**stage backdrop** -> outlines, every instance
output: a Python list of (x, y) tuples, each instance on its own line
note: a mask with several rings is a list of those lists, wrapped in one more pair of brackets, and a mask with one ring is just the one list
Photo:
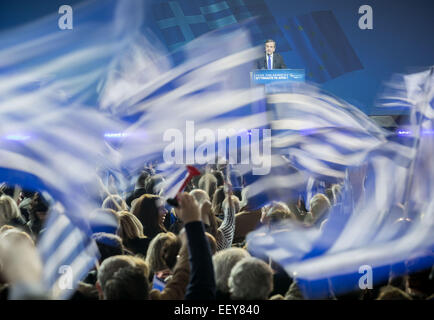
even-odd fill
[[(434, 1), (430, 0), (255, 0), (176, 0), (172, 1), (154, 0), (146, 0), (146, 23), (166, 45), (168, 49), (173, 52), (191, 40), (207, 32), (254, 17), (258, 17), (250, 27), (252, 31), (252, 41), (256, 44), (262, 44), (268, 37), (277, 41), (277, 51), (281, 53), (289, 68), (302, 68), (306, 70), (306, 79), (320, 84), (327, 90), (352, 103), (369, 115), (382, 114), (382, 110), (375, 107), (375, 102), (384, 82), (391, 78), (391, 74), (411, 71), (418, 67), (426, 67), (434, 64), (434, 43), (431, 38), (434, 27), (434, 21), (432, 17)], [(0, 39), (3, 31), (26, 23), (49, 14), (56, 14), (61, 5), (69, 5), (73, 7), (84, 1), (76, 0), (15, 0), (0, 2)]]

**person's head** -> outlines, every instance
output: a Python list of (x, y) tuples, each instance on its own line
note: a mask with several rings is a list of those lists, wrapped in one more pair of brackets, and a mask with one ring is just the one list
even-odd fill
[(19, 281), (24, 275), (22, 274), (24, 271), (28, 280), (34, 281), (40, 278), (42, 274), (42, 264), (34, 242), (28, 234), (16, 228), (2, 228), (0, 235), (0, 285), (6, 283), (10, 283), (13, 281)]
[(101, 207), (104, 209), (111, 209), (117, 212), (118, 211), (128, 210), (128, 207), (126, 203), (120, 196), (116, 194), (112, 194), (112, 195), (107, 196), (104, 200)]
[(217, 243), (215, 237), (211, 234), (207, 232), (205, 232), (205, 235), (207, 239), (208, 243), (210, 247), (211, 253), (211, 255), (214, 255), (217, 251)]
[(159, 175), (153, 175), (148, 177), (147, 176), (145, 183), (145, 189), (148, 194), (160, 195), (162, 189), (161, 187), (164, 180), (163, 176)]
[(331, 188), (333, 193), (334, 203), (335, 204), (341, 202), (341, 201), (342, 195), (341, 197), (342, 192), (342, 188), (340, 184), (334, 184)]
[(210, 201), (210, 198), (208, 194), (204, 190), (200, 189), (195, 189), (191, 191), (190, 190), (190, 195), (194, 197), (196, 201), (199, 205), (200, 206), (205, 201)]
[(224, 184), (224, 176), (222, 172), (217, 170), (218, 171), (213, 171), (213, 175), (216, 177), (217, 181), (217, 187), (225, 185)]
[(332, 189), (331, 187), (326, 189), (325, 189), (324, 193), (327, 197), (329, 200), (332, 206), (333, 205), (336, 203), (334, 198), (334, 194)]
[(148, 279), (140, 268), (130, 266), (130, 267), (121, 268), (113, 274), (112, 278), (105, 283), (105, 288), (103, 292), (104, 300), (149, 300), (149, 287), (150, 287)]
[(231, 299), (236, 300), (266, 300), (272, 291), (273, 289), (273, 272), (269, 265), (257, 258), (249, 257), (238, 261), (232, 269), (228, 281), (228, 285)]
[(296, 221), (297, 219), (294, 213), (292, 213), (288, 206), (285, 203), (281, 202), (272, 202), (271, 204), (263, 209), (262, 217), (261, 218), (261, 222), (265, 224), (276, 223), (281, 222), (287, 219), (292, 219), (290, 220)]
[(123, 244), (121, 238), (113, 234), (100, 232), (102, 233), (96, 233), (91, 236), (95, 241), (98, 247), (101, 256), (99, 261), (100, 263), (111, 256), (122, 255), (125, 253)]
[(0, 226), (1, 226), (15, 219), (20, 219), (21, 217), (21, 213), (15, 201), (9, 196), (5, 195), (1, 195), (0, 198)]
[(135, 184), (135, 190), (140, 189), (144, 189), (146, 185), (146, 179), (152, 174), (148, 171), (143, 170), (138, 177)]
[(203, 224), (204, 222), (205, 230), (211, 234), (215, 237), (217, 234), (217, 227), (218, 229), (216, 217), (209, 202), (206, 202), (202, 204), (201, 209), (201, 217)]
[(276, 44), (274, 40), (270, 39), (269, 39), (265, 41), (265, 51), (267, 55), (270, 55), (274, 53), (276, 48)]
[(117, 255), (104, 260), (98, 271), (96, 286), (101, 300), (134, 299), (148, 299), (149, 289), (149, 284), (148, 279), (149, 273), (149, 269), (145, 261), (138, 257)]
[(385, 286), (380, 289), (380, 292), (376, 300), (413, 300), (410, 295), (405, 292), (402, 290), (396, 287), (388, 285), (389, 286)]
[(251, 256), (246, 250), (239, 248), (229, 248), (224, 250), (217, 252), (213, 257), (214, 272), (215, 276), (217, 290), (223, 293), (229, 293), (228, 281), (231, 271), (235, 264), (244, 258)]
[(165, 233), (160, 233), (155, 236), (150, 243), (147, 251), (146, 260), (152, 272), (157, 272), (169, 268), (163, 258), (163, 248), (168, 240), (176, 241), (177, 236), (171, 232), (167, 232)]
[(149, 300), (149, 292), (150, 284), (144, 272), (138, 267), (129, 266), (121, 268), (114, 273), (112, 277), (108, 280), (102, 293), (104, 300)]
[[(235, 212), (236, 213), (238, 213), (240, 210), (240, 203), (239, 198), (234, 195), (232, 195), (231, 198), (234, 206)], [(222, 205), (222, 209), (224, 213), (225, 211), (228, 207), (229, 206), (228, 197), (226, 197), (223, 202)]]
[(152, 239), (158, 232), (165, 232), (164, 222), (167, 212), (163, 205), (162, 199), (158, 196), (149, 194), (144, 194), (135, 202), (131, 211), (133, 215), (135, 215), (143, 225), (144, 234)]
[(103, 232), (107, 233), (116, 234), (118, 231), (120, 225), (120, 221), (119, 214), (115, 210), (111, 209), (104, 209), (100, 208), (95, 210), (91, 212), (89, 220), (91, 228), (93, 233), (98, 233)]
[(162, 258), (166, 266), (171, 270), (173, 270), (175, 266), (177, 261), (177, 257), (180, 251), (182, 244), (181, 239), (177, 236), (175, 237), (169, 237), (165, 242), (162, 247)]
[(217, 180), (213, 174), (211, 173), (205, 173), (200, 179), (198, 184), (199, 188), (200, 189), (204, 190), (208, 195), (211, 200), (217, 187)]
[(16, 227), (8, 225), (4, 225), (0, 227), (0, 237), (1, 235), (1, 234), (9, 230), (12, 230), (17, 229)]
[(313, 220), (315, 221), (322, 217), (328, 212), (331, 207), (331, 205), (329, 199), (323, 194), (319, 193), (312, 197), (310, 201), (310, 211), (312, 215)]
[(8, 242), (14, 243), (15, 242), (25, 242), (29, 245), (31, 246), (35, 246), (35, 243), (29, 234), (16, 228), (8, 226), (5, 226), (0, 229), (0, 242), (3, 241), (7, 238)]
[(219, 215), (223, 214), (223, 210), (222, 205), (225, 198), (225, 195), (224, 188), (222, 185), (215, 190), (212, 200), (212, 209), (215, 215)]
[(120, 227), (117, 234), (121, 237), (124, 242), (128, 240), (139, 238), (144, 238), (145, 236), (143, 232), (143, 227), (141, 223), (138, 218), (129, 212), (125, 211), (120, 213)]
[(32, 199), (30, 205), (30, 212), (32, 213), (32, 217), (42, 222), (45, 221), (49, 208), (49, 204), (46, 198), (38, 192), (36, 192), (32, 197)]

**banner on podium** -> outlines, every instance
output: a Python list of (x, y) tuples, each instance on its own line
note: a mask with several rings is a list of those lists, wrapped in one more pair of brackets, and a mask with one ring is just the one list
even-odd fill
[(270, 70), (254, 70), (251, 74), (251, 79), (254, 84), (268, 84), (278, 82), (305, 82), (305, 69), (272, 69)]

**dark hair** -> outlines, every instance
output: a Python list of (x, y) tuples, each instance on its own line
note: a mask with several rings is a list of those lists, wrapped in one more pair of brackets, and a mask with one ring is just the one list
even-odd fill
[(101, 255), (99, 262), (102, 263), (106, 259), (112, 256), (121, 255), (125, 254), (121, 237), (108, 233), (100, 232), (101, 233), (96, 233), (91, 236), (95, 240)]
[(159, 224), (159, 209), (157, 205), (157, 201), (159, 201), (160, 197), (156, 195), (149, 194), (145, 194), (139, 197), (133, 208), (131, 213), (137, 217), (143, 225), (143, 234), (152, 239), (156, 235), (161, 232), (167, 232), (167, 231), (163, 224)]
[(107, 281), (104, 287), (104, 295), (105, 299), (110, 300), (149, 300), (149, 283), (147, 277), (141, 268), (130, 266), (127, 267), (123, 267), (114, 273), (111, 279)]
[(224, 176), (222, 172), (220, 171), (214, 171), (213, 174), (217, 180), (217, 187), (225, 185), (224, 184)]
[(157, 185), (161, 182), (165, 180), (164, 179), (161, 175), (151, 175), (153, 176), (148, 176), (145, 181), (145, 187), (146, 193), (151, 194), (156, 194), (158, 193), (154, 190)]
[(36, 192), (33, 196), (31, 202), (31, 209), (32, 213), (41, 212), (47, 212), (49, 208), (49, 204), (48, 202), (40, 193)]
[(264, 44), (272, 42), (276, 44), (276, 41), (272, 39), (267, 39)]
[(143, 170), (138, 177), (136, 181), (135, 188), (135, 189), (144, 188), (145, 186), (146, 180), (150, 175), (151, 177), (151, 173), (148, 171)]

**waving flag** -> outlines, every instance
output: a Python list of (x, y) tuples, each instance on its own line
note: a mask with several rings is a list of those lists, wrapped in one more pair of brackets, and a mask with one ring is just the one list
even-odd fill
[[(218, 157), (228, 158), (230, 140), (234, 137), (250, 138), (248, 130), (267, 126), (268, 120), (266, 113), (259, 113), (246, 116), (250, 112), (252, 103), (265, 102), (264, 92), (259, 88), (250, 88), (248, 74), (251, 65), (261, 54), (261, 50), (251, 45), (248, 35), (249, 31), (243, 26), (234, 25), (218, 29), (192, 41), (182, 47), (177, 54), (182, 53), (185, 61), (172, 68), (170, 63), (176, 54), (163, 54), (157, 58), (146, 54), (136, 55), (135, 45), (114, 64), (110, 70), (107, 81), (102, 88), (100, 97), (104, 109), (119, 117), (134, 118), (130, 126), (124, 131), (117, 150), (122, 156), (122, 166), (128, 168), (137, 168), (147, 161), (171, 162), (174, 169), (166, 168), (161, 172), (173, 172), (187, 164), (198, 165), (213, 164)], [(158, 63), (161, 67), (154, 78), (150, 79), (140, 76), (147, 71), (157, 69)], [(139, 41), (136, 45), (144, 50), (151, 50), (150, 43)], [(128, 81), (128, 88), (124, 91), (125, 85)]]
[[(392, 267), (399, 265), (412, 264), (412, 270), (401, 269), (399, 275), (431, 267), (434, 261), (433, 251), (434, 243), (431, 235), (434, 230), (434, 214), (433, 189), (431, 183), (434, 170), (432, 163), (433, 136), (420, 134), (409, 146), (402, 144), (388, 135), (381, 136), (381, 129), (370, 126), (367, 121), (365, 127), (356, 126), (357, 130), (366, 133), (375, 133), (374, 137), (380, 137), (383, 142), (369, 146), (362, 161), (355, 167), (347, 166), (341, 204), (332, 208), (322, 232), (308, 231), (298, 226), (289, 225), (274, 233), (261, 229), (249, 235), (248, 242), (253, 253), (266, 254), (285, 268), (289, 275), (296, 279), (306, 298), (323, 298), (365, 288), (363, 281), (364, 272), (370, 271), (374, 285), (387, 282)], [(432, 127), (432, 120), (426, 117), (429, 106), (431, 87), (429, 82), (424, 82), (424, 92), (413, 106), (413, 112), (422, 115), (415, 124), (419, 127)], [(320, 126), (329, 120), (340, 118), (337, 112), (333, 117), (317, 120)], [(309, 123), (311, 130), (314, 117), (309, 117), (298, 123)], [(292, 237), (294, 232), (302, 245), (292, 243)], [(295, 136), (294, 141), (303, 140)], [(311, 172), (312, 167), (304, 167)], [(328, 144), (329, 140), (325, 139), (324, 144)], [(307, 115), (311, 112), (307, 107)], [(356, 150), (364, 143), (362, 141)]]
[(275, 115), (271, 122), (271, 127), (276, 133), (273, 137), (273, 150), (282, 154), (286, 154), (294, 166), (320, 179), (344, 179), (347, 167), (362, 163), (368, 152), (375, 149), (386, 141), (386, 134), (372, 121), (358, 109), (323, 92), (310, 85), (299, 85), (289, 93), (269, 95), (267, 102), (275, 109)]
[[(45, 230), (38, 241), (38, 247), (44, 266), (43, 283), (56, 300), (70, 297), (77, 284), (95, 263), (99, 255), (95, 244), (91, 238), (90, 212), (99, 205), (97, 194), (98, 189), (96, 171), (100, 157), (106, 150), (104, 135), (107, 130), (123, 131), (124, 124), (90, 106), (97, 101), (97, 84), (105, 78), (107, 65), (130, 41), (129, 35), (135, 33), (141, 22), (141, 5), (139, 1), (125, 1), (119, 4), (115, 1), (102, 2), (97, 0), (85, 4), (75, 9), (76, 24), (73, 31), (67, 36), (56, 30), (58, 16), (54, 15), (15, 30), (4, 32), (0, 39), (0, 116), (2, 123), (0, 130), (0, 180), (18, 184), (25, 188), (49, 193), (54, 198)], [(69, 268), (72, 281), (71, 285), (61, 286), (65, 268)]]

